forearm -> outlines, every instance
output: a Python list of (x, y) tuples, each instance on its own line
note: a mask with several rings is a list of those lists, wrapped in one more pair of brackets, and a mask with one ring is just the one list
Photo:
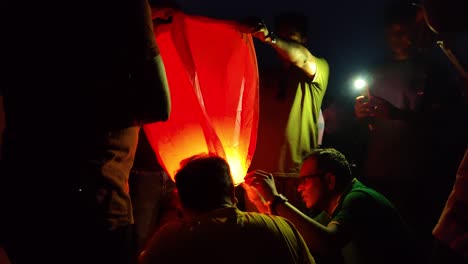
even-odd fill
[(325, 254), (331, 249), (332, 235), (326, 226), (322, 225), (306, 215), (289, 203), (287, 202), (285, 203), (281, 203), (276, 206), (275, 210), (277, 214), (291, 221), (294, 225), (299, 231), (303, 237), (310, 251), (314, 253), (318, 253)]
[(316, 71), (316, 67), (315, 58), (311, 53), (305, 46), (300, 43), (282, 38), (277, 36), (275, 43), (269, 42), (270, 45), (275, 49), (279, 56), (295, 65), (300, 68), (305, 70), (309, 75), (314, 75)]

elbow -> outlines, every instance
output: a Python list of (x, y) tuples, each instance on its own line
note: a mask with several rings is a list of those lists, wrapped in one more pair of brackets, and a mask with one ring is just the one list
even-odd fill
[[(142, 121), (143, 123), (164, 122), (169, 120), (171, 112), (171, 105), (170, 98), (166, 99), (168, 100), (162, 100), (164, 101), (160, 103), (160, 107), (155, 109), (158, 112), (155, 112), (150, 110), (145, 112), (147, 113), (142, 115), (147, 117)], [(154, 116), (145, 116), (147, 115), (151, 115), (151, 113), (154, 113)]]
[(307, 63), (310, 59), (307, 52), (306, 52), (302, 50), (296, 50), (293, 52), (289, 53), (289, 59), (291, 62), (291, 63), (300, 68), (307, 64)]
[(293, 56), (289, 58), (291, 59), (290, 60), (292, 64), (300, 68), (301, 68), (307, 63), (307, 59), (303, 56)]
[[(170, 97), (168, 96), (163, 99), (162, 101), (160, 96), (160, 100), (152, 101), (141, 101), (135, 109), (134, 115), (135, 119), (138, 124), (146, 124), (158, 122), (164, 122), (169, 120), (171, 111), (171, 106)], [(154, 107), (156, 103), (157, 107)], [(147, 99), (149, 98), (144, 98)]]

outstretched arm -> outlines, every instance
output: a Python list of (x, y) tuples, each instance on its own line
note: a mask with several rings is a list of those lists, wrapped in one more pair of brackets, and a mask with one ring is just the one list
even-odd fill
[(295, 41), (282, 38), (277, 35), (274, 40), (270, 35), (265, 42), (271, 45), (282, 58), (285, 59), (304, 71), (306, 74), (312, 78), (316, 75), (317, 69), (316, 59), (306, 47), (300, 43)]
[(248, 32), (261, 41), (272, 46), (281, 57), (295, 65), (301, 69), (309, 76), (312, 78), (316, 75), (317, 69), (316, 57), (301, 43), (290, 39), (286, 39), (275, 35), (274, 33), (270, 32), (266, 26), (263, 22), (257, 22), (248, 21), (240, 24), (241, 31)]
[[(311, 253), (316, 253), (327, 254), (338, 247), (338, 243), (344, 239), (344, 232), (341, 232), (340, 226), (334, 222), (330, 223), (327, 227), (321, 224), (306, 215), (296, 208), (291, 204), (287, 202), (273, 203), (274, 208), (272, 208), (275, 214), (282, 216), (292, 222), (302, 235)], [(258, 170), (245, 176), (245, 183), (256, 189), (270, 205), (272, 204), (275, 199), (279, 195), (276, 188), (272, 174)]]

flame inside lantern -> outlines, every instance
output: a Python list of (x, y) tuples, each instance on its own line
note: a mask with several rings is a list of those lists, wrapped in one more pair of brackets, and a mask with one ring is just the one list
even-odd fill
[(172, 112), (168, 121), (146, 125), (144, 129), (151, 145), (169, 176), (173, 179), (181, 161), (191, 156), (204, 153), (216, 154), (226, 159), (230, 166), (235, 185), (242, 183), (251, 161), (255, 148), (258, 119), (258, 71), (255, 51), (251, 35), (238, 32), (231, 24), (218, 20), (191, 16), (181, 13), (176, 13), (171, 24), (155, 27), (155, 35), (165, 66), (171, 94)]

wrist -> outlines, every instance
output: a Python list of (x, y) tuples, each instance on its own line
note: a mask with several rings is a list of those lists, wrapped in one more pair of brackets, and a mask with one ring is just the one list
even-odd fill
[(273, 196), (273, 200), (272, 198), (268, 203), (268, 206), (271, 214), (277, 215), (277, 213), (276, 209), (278, 205), (283, 204), (287, 202), (288, 202), (288, 200), (285, 196), (281, 194), (278, 194)]
[(269, 31), (268, 35), (265, 36), (265, 42), (271, 44), (275, 44), (277, 42), (278, 38), (275, 32), (271, 31)]

